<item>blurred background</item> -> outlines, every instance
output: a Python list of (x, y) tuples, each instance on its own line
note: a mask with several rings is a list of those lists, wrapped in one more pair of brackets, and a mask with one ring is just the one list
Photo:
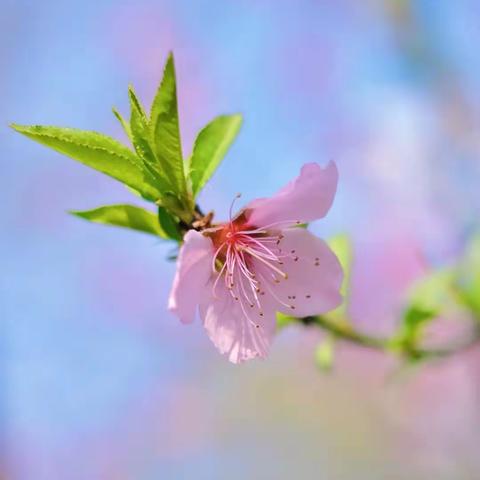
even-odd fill
[(391, 376), (397, 369), (392, 359), (348, 345), (339, 346), (332, 374), (324, 375), (314, 366), (313, 351), (322, 334), (312, 329), (291, 327), (278, 334), (269, 359), (235, 367), (219, 356), (198, 324), (186, 327), (166, 312), (166, 301), (175, 265), (165, 260), (172, 246), (133, 232), (93, 225), (67, 215), (66, 211), (125, 201), (140, 204), (120, 185), (7, 129), (8, 122), (49, 124), (98, 130), (126, 140), (110, 109), (114, 105), (127, 114), (127, 83), (133, 83), (143, 101), (150, 104), (169, 49), (175, 51), (184, 151), (189, 152), (196, 132), (216, 114), (242, 112), (246, 119), (237, 142), (199, 200), (223, 219), (236, 192), (242, 192), (244, 201), (272, 193), (297, 174), (303, 162), (336, 160), (341, 176), (337, 198), (330, 215), (312, 229), (323, 237), (347, 231), (356, 245), (350, 311), (357, 327), (380, 335), (392, 329), (409, 286), (430, 267), (454, 260), (479, 221), (480, 139), (480, 3), (476, 0), (277, 0), (273, 1), (179, 0), (0, 0), (0, 141), (1, 161), (0, 400), (0, 479), (11, 480), (291, 479), (359, 480), (480, 479), (480, 352), (472, 351), (445, 362)]

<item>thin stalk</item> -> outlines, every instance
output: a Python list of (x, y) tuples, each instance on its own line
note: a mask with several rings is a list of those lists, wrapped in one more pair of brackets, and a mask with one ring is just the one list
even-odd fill
[(428, 348), (412, 345), (395, 336), (387, 337), (381, 337), (373, 336), (357, 331), (349, 325), (344, 325), (333, 322), (321, 316), (310, 316), (301, 318), (296, 320), (306, 325), (314, 325), (331, 334), (338, 339), (344, 340), (362, 347), (375, 350), (386, 353), (392, 353), (407, 357), (414, 360), (427, 359), (441, 359), (471, 349), (472, 347), (480, 345), (480, 325), (475, 323), (471, 336), (446, 347), (436, 348)]

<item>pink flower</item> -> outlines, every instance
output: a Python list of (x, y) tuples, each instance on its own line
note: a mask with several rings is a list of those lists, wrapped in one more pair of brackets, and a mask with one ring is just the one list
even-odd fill
[(252, 202), (230, 221), (201, 232), (190, 230), (185, 236), (178, 260), (177, 269), (169, 300), (169, 310), (173, 312), (185, 323), (193, 322), (197, 307), (208, 335), (220, 352), (228, 355), (230, 362), (239, 363), (252, 358), (266, 356), (275, 330), (277, 311), (298, 317), (321, 314), (338, 306), (342, 299), (339, 292), (343, 274), (337, 258), (325, 243), (298, 225), (324, 217), (331, 206), (337, 186), (338, 174), (335, 164), (331, 163), (323, 169), (314, 162), (303, 166), (300, 175), (271, 198), (258, 199)]

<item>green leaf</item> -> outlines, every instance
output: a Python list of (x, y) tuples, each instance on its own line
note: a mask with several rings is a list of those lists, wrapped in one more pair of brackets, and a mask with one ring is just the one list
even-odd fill
[(171, 187), (160, 167), (154, 153), (151, 145), (150, 130), (147, 117), (141, 104), (136, 95), (131, 84), (128, 91), (131, 109), (130, 124), (131, 137), (132, 143), (137, 154), (142, 161), (145, 169), (149, 172), (156, 182), (163, 193), (168, 190), (171, 190)]
[(462, 302), (480, 321), (480, 232), (474, 235), (468, 245), (464, 257), (459, 266), (456, 276), (455, 283)]
[(142, 198), (143, 198), (141, 194), (141, 193), (136, 190), (132, 188), (127, 185), (125, 185), (126, 189), (131, 193), (137, 197)]
[(170, 184), (173, 192), (187, 206), (192, 206), (188, 196), (185, 174), (185, 169), (181, 149), (177, 100), (175, 70), (173, 57), (170, 53), (164, 71), (164, 75), (152, 105), (150, 119), (151, 134), (153, 139), (153, 149), (162, 172), (164, 173)]
[(189, 175), (192, 185), (193, 195), (195, 198), (211, 177), (219, 165), (238, 133), (242, 123), (242, 115), (224, 115), (216, 118), (200, 131), (195, 142), (189, 168)]
[(154, 152), (150, 126), (144, 110), (134, 91), (133, 87), (129, 85), (129, 96), (131, 108), (130, 126), (132, 143), (138, 156), (141, 160), (144, 168), (154, 180), (160, 191), (161, 195), (157, 204), (165, 206), (168, 210), (189, 221), (191, 215), (185, 207), (185, 203), (174, 189), (166, 172), (162, 167)]
[(139, 231), (161, 237), (167, 239), (173, 239), (169, 232), (163, 229), (160, 225), (157, 217), (154, 213), (139, 207), (131, 205), (120, 204), (116, 205), (103, 206), (92, 210), (84, 211), (72, 211), (69, 213), (92, 222), (102, 224), (121, 227)]
[(96, 132), (48, 126), (24, 126), (14, 124), (10, 126), (21, 134), (72, 158), (121, 182), (141, 193), (144, 198), (155, 201), (160, 197), (160, 193), (152, 177), (145, 170), (139, 158), (130, 150), (119, 142), (112, 138)]
[(452, 301), (453, 293), (453, 287), (455, 275), (455, 271), (449, 267), (430, 273), (416, 282), (410, 289), (408, 296), (408, 309), (413, 309), (426, 312), (430, 311), (439, 313)]
[(114, 106), (112, 109), (113, 113), (121, 125), (126, 134), (131, 141), (132, 139), (132, 135), (129, 123), (128, 123), (118, 111)]
[(329, 239), (328, 244), (337, 257), (341, 265), (344, 272), (344, 277), (343, 282), (341, 288), (341, 293), (345, 296), (348, 292), (348, 287), (350, 282), (352, 259), (353, 261), (353, 250), (350, 238), (345, 234), (340, 234)]
[(417, 347), (421, 343), (423, 333), (425, 328), (431, 321), (437, 317), (438, 312), (434, 310), (424, 310), (412, 305), (404, 311), (401, 328), (400, 329), (395, 342), (395, 348), (406, 355), (410, 362), (415, 362), (419, 360)]
[(333, 251), (341, 264), (344, 276), (340, 291), (344, 298), (342, 304), (334, 310), (325, 314), (328, 319), (334, 321), (338, 321), (345, 320), (346, 310), (347, 308), (350, 282), (352, 262), (353, 258), (353, 250), (351, 241), (347, 235), (343, 234), (330, 238), (327, 243)]
[(329, 372), (332, 370), (334, 361), (334, 348), (335, 340), (330, 336), (328, 336), (316, 347), (314, 355), (316, 365), (321, 371), (325, 372)]
[(414, 306), (410, 306), (404, 313), (404, 324), (406, 328), (409, 332), (418, 330), (422, 326), (437, 315), (437, 312), (433, 310), (423, 310), (419, 308)]
[(169, 238), (173, 239), (179, 242), (182, 240), (182, 235), (179, 230), (178, 226), (178, 222), (173, 216), (169, 214), (167, 210), (160, 205), (158, 208), (158, 221), (163, 231), (167, 234)]
[(402, 316), (402, 322), (398, 333), (399, 345), (407, 354), (411, 351), (415, 351), (415, 347), (420, 343), (423, 332), (426, 326), (439, 315), (452, 300), (452, 295), (453, 269), (444, 269), (438, 271), (432, 272), (415, 283), (410, 289), (408, 301)]
[(298, 321), (296, 318), (289, 315), (286, 315), (280, 312), (276, 312), (276, 324), (278, 329), (282, 329), (287, 326), (293, 323), (297, 323)]

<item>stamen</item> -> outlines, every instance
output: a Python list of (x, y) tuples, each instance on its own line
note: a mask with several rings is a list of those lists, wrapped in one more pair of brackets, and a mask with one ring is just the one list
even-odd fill
[(240, 301), (240, 305), (243, 312), (245, 316), (249, 323), (257, 329), (260, 328), (260, 325), (253, 321), (250, 317), (244, 306), (242, 301)]
[(255, 229), (253, 230), (241, 230), (236, 233), (244, 235), (243, 234), (247, 235), (252, 234), (261, 234), (268, 233), (268, 231), (263, 229)]
[[(268, 282), (265, 282), (266, 286), (266, 287), (269, 292), (273, 297), (276, 300), (285, 307), (294, 309), (295, 307), (284, 302), (277, 296), (273, 290), (268, 284)], [(262, 274), (261, 274), (262, 276), (264, 275)]]
[(238, 199), (241, 197), (241, 193), (237, 193), (237, 194), (232, 201), (230, 206), (229, 213), (229, 222), (231, 226), (233, 226), (232, 217), (233, 207), (237, 199)]
[[(275, 291), (275, 284), (280, 284), (282, 279), (287, 281), (288, 275), (283, 269), (284, 259), (299, 260), (295, 250), (289, 251), (278, 246), (284, 238), (281, 227), (294, 225), (301, 222), (297, 220), (287, 220), (276, 222), (257, 228), (244, 224), (244, 230), (242, 230), (243, 217), (233, 217), (233, 210), (236, 200), (242, 196), (238, 193), (231, 203), (229, 213), (229, 222), (220, 227), (224, 229), (218, 237), (223, 243), (217, 243), (216, 248), (212, 261), (212, 269), (217, 276), (213, 284), (213, 292), (215, 296), (218, 289), (218, 282), (222, 279), (232, 299), (238, 302), (241, 308), (242, 334), (251, 338), (253, 344), (259, 344), (260, 350), (267, 348), (261, 335), (255, 333), (262, 326), (253, 321), (265, 316), (262, 306), (261, 297), (267, 293), (281, 305), (292, 310), (296, 310), (296, 295), (288, 295), (288, 304), (278, 297), (279, 293)], [(320, 262), (316, 257), (315, 262)]]
[(243, 294), (243, 298), (245, 298), (252, 309), (254, 306), (254, 305), (247, 293), (243, 282), (241, 278), (239, 280), (241, 290)]
[(263, 225), (256, 230), (265, 230), (270, 229), (273, 227), (277, 227), (281, 226), (286, 227), (297, 224), (297, 225), (302, 223), (301, 221), (297, 220), (283, 220), (285, 221), (280, 221), (265, 225)]
[(252, 249), (248, 247), (243, 247), (244, 252), (245, 251), (263, 263), (283, 277), (286, 280), (289, 276), (284, 272), (279, 269), (266, 260), (260, 255)]
[(213, 285), (212, 290), (212, 291), (214, 298), (218, 298), (216, 295), (216, 289), (219, 281), (221, 277), (223, 272), (228, 264), (224, 263)]
[(216, 272), (216, 261), (218, 256), (223, 248), (225, 247), (226, 243), (227, 242), (225, 242), (221, 244), (221, 245), (216, 251), (212, 260), (212, 268), (213, 272)]
[(247, 239), (247, 241), (253, 242), (264, 250), (272, 260), (276, 260), (277, 258), (277, 256), (268, 248), (263, 244), (263, 242), (258, 240), (258, 239), (248, 236)]

